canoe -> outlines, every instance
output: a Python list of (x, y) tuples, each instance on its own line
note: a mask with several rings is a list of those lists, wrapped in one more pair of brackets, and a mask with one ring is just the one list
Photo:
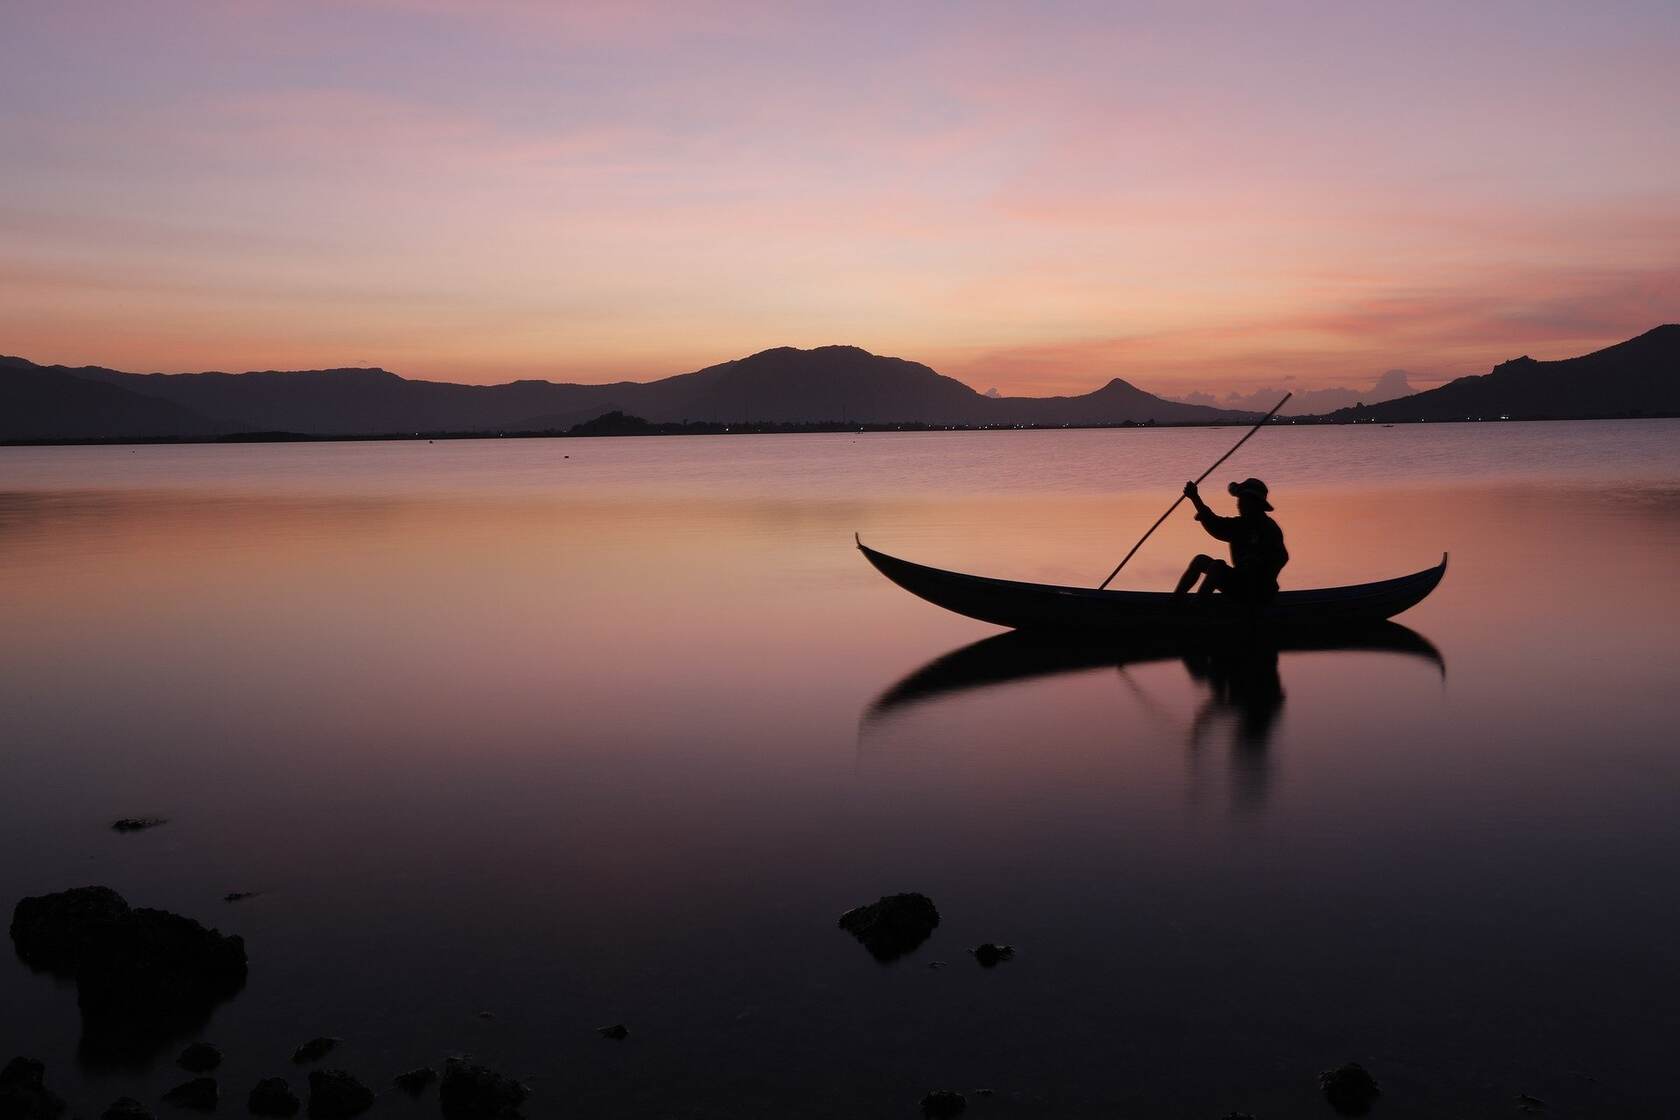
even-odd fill
[(1177, 603), (1170, 592), (1100, 590), (1012, 581), (949, 571), (906, 561), (867, 547), (856, 537), (858, 549), (879, 572), (909, 593), (954, 613), (1011, 629), (1136, 633), (1252, 627), (1284, 629), (1349, 627), (1384, 621), (1418, 604), (1439, 584), (1447, 568), (1446, 553), (1435, 567), (1409, 575), (1373, 583), (1321, 589), (1280, 591), (1269, 603), (1258, 608), (1230, 601), (1220, 594)]

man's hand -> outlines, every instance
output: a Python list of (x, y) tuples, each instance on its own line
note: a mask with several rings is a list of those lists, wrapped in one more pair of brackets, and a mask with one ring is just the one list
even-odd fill
[(1199, 493), (1197, 485), (1194, 481), (1190, 481), (1185, 484), (1183, 491), (1184, 496), (1189, 499), (1194, 503), (1199, 503)]

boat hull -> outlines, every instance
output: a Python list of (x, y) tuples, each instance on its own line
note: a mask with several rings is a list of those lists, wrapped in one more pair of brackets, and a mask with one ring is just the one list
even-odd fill
[(1434, 568), (1384, 581), (1343, 587), (1279, 592), (1269, 603), (1258, 607), (1238, 603), (1217, 595), (1180, 602), (1167, 592), (1111, 591), (1009, 581), (943, 570), (900, 559), (867, 547), (858, 538), (857, 545), (871, 565), (904, 590), (935, 605), (970, 618), (1011, 629), (1121, 633), (1248, 628), (1283, 629), (1344, 628), (1387, 620), (1418, 604), (1438, 585), (1446, 570), (1447, 556)]

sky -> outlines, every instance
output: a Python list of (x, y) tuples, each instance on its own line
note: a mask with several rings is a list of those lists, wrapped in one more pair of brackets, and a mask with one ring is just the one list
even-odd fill
[(217, 3), (0, 0), (0, 351), (41, 361), (163, 371), (377, 365), (411, 376), (464, 381), (645, 379), (694, 369), (774, 346), (843, 343), (924, 362), (981, 389), (1033, 395), (1086, 392), (1117, 376), (1165, 394), (1367, 384), (1392, 367), (1433, 379), (1481, 371), (1519, 353), (1554, 359), (1592, 350), (1680, 316), (1680, 3), (1064, 3), (536, 2), (532, 0), (221, 0)]

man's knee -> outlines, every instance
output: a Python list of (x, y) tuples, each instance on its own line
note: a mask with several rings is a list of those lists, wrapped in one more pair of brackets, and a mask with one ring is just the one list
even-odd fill
[(1210, 570), (1212, 566), (1221, 563), (1214, 558), (1204, 554), (1198, 554), (1191, 560), (1191, 567), (1196, 570), (1204, 572)]
[(1226, 561), (1215, 559), (1210, 559), (1204, 568), (1204, 588), (1214, 590), (1227, 590), (1231, 583), (1234, 570)]

